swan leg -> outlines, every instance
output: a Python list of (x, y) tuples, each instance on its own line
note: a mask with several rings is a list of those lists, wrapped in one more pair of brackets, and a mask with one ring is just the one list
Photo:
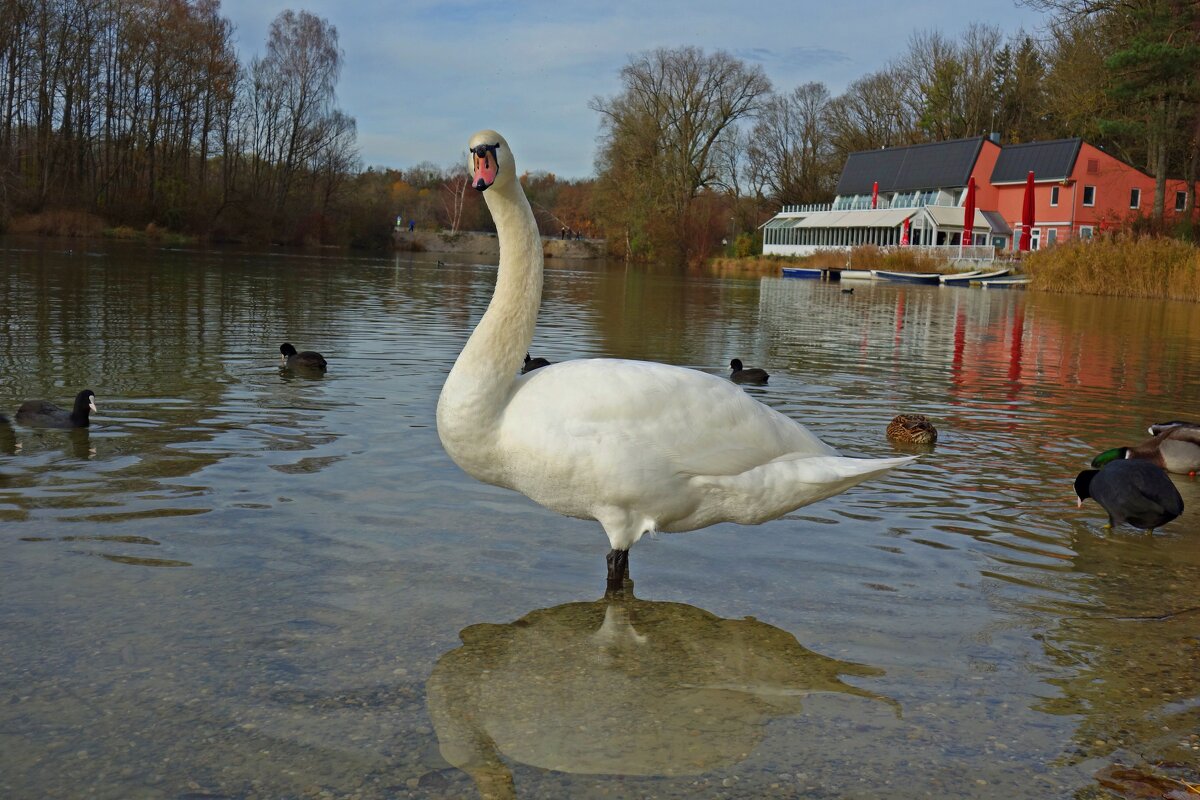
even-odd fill
[(620, 550), (614, 548), (610, 550), (606, 558), (608, 567), (607, 587), (609, 591), (622, 588), (628, 577), (628, 549)]

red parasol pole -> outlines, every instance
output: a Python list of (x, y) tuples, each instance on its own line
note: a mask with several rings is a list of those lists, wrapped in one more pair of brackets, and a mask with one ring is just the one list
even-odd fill
[(969, 178), (964, 201), (964, 216), (963, 231), (960, 237), (960, 257), (961, 259), (963, 247), (967, 244), (969, 236), (973, 246), (973, 233), (975, 209), (975, 180), (973, 176)]
[(877, 181), (873, 183), (871, 202), (871, 208), (876, 210), (878, 199), (878, 183)]

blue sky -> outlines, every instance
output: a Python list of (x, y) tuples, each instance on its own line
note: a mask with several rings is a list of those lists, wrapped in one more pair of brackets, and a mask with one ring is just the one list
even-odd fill
[(408, 167), (426, 160), (443, 167), (461, 156), (471, 133), (489, 127), (506, 135), (523, 171), (549, 171), (567, 179), (591, 176), (600, 119), (587, 105), (594, 96), (611, 96), (620, 90), (619, 72), (631, 55), (659, 47), (697, 46), (707, 51), (722, 49), (763, 68), (777, 90), (786, 91), (804, 82), (823, 81), (835, 95), (856, 78), (877, 70), (905, 51), (910, 33), (934, 28), (955, 39), (972, 20), (992, 24), (1007, 33), (1039, 30), (1043, 16), (1010, 0), (926, 0), (920, 3), (868, 0), (853, 3), (680, 0), (587, 2), (524, 0), (457, 2), (409, 0), (400, 3), (377, 0), (222, 0), (222, 13), (233, 22), (242, 63), (264, 49), (269, 23), (282, 9), (305, 10), (329, 20), (337, 29), (345, 58), (338, 90), (338, 105), (357, 120), (359, 149), (365, 166)]

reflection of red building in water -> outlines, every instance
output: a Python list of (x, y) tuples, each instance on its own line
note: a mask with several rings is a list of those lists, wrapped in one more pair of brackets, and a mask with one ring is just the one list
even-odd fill
[[(1117, 225), (1134, 216), (1149, 216), (1153, 205), (1155, 178), (1077, 138), (1003, 146), (982, 137), (852, 153), (846, 160), (833, 204), (821, 206), (788, 206), (764, 225), (764, 254), (805, 255), (821, 249), (845, 249), (864, 244), (926, 248), (972, 246), (982, 249), (965, 257), (990, 258), (990, 246), (1011, 250), (1019, 240), (1027, 176), (1034, 173), (1034, 217), (1031, 229), (1033, 249), (1075, 238), (1089, 238), (1102, 228)], [(1169, 180), (1166, 184), (1165, 211), (1168, 217), (1182, 213), (1186, 202), (1185, 181)], [(966, 189), (972, 177), (977, 187), (971, 228), (963, 242)], [(907, 244), (900, 244), (908, 229)]]
[[(1127, 325), (1107, 326), (1097, 323), (1113, 310), (1104, 299), (1095, 301), (1093, 316), (1081, 319), (1064, 312), (1067, 307), (1061, 298), (1026, 295), (1005, 295), (1003, 305), (996, 298), (984, 305), (985, 298), (978, 293), (965, 293), (964, 303), (955, 310), (949, 370), (950, 403), (991, 406), (1013, 410), (1030, 402), (1023, 390), (1034, 384), (1063, 387), (1065, 392), (1099, 390), (1109, 395), (1115, 404), (1146, 396), (1170, 397), (1183, 393), (1187, 372), (1170, 366), (1171, 362), (1186, 359), (1182, 351), (1173, 358), (1159, 349), (1144, 347), (1140, 340), (1122, 335), (1121, 330), (1147, 325), (1159, 329), (1180, 324), (1179, 338), (1188, 339), (1195, 317), (1190, 315), (1168, 326), (1166, 311), (1152, 321), (1130, 318)], [(1061, 402), (1050, 396), (1040, 398), (1044, 410)], [(986, 309), (986, 315), (971, 312)]]

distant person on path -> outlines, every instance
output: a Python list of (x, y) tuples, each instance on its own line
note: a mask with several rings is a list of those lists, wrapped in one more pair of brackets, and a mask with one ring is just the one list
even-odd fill
[(415, 228), (415, 220), (413, 219), (409, 219), (408, 229), (410, 233), (414, 232)]

